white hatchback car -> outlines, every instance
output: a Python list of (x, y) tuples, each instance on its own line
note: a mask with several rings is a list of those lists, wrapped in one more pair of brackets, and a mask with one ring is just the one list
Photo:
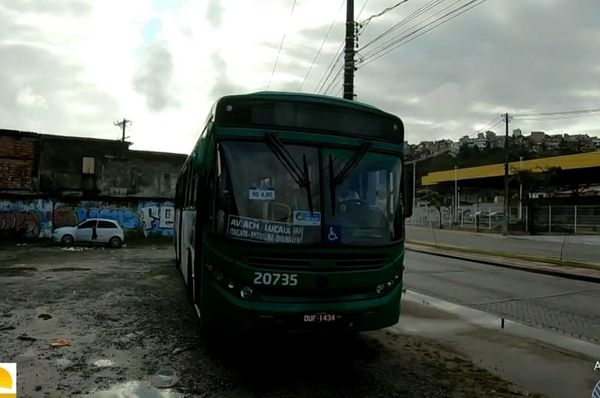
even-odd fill
[(105, 219), (88, 219), (74, 227), (64, 227), (56, 228), (53, 233), (53, 240), (61, 243), (66, 246), (71, 246), (77, 243), (90, 243), (107, 244), (112, 247), (117, 248), (122, 246), (124, 239), (124, 232), (115, 220)]

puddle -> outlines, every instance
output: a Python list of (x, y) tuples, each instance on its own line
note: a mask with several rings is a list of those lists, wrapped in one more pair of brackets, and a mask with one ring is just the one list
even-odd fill
[(8, 267), (6, 268), (0, 268), (0, 276), (9, 276), (7, 277), (16, 276), (32, 276), (32, 273), (37, 271), (37, 268), (33, 267)]
[(183, 398), (184, 395), (171, 389), (159, 389), (153, 387), (147, 383), (136, 381), (131, 381), (116, 385), (107, 390), (96, 391), (84, 396), (90, 398), (120, 398), (125, 397), (148, 398)]
[(50, 272), (56, 272), (75, 271), (89, 271), (92, 269), (90, 268), (70, 267), (61, 267), (57, 268), (53, 268), (48, 270)]

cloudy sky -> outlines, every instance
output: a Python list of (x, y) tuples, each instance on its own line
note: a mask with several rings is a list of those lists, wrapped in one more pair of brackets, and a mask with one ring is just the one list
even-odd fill
[[(120, 135), (113, 122), (124, 117), (134, 121), (129, 133), (136, 149), (190, 152), (212, 102), (222, 95), (267, 89), (280, 90), (315, 92), (342, 42), (345, 12), (340, 0), (297, 0), (293, 14), (291, 0), (0, 0), (0, 128), (114, 139)], [(364, 62), (355, 75), (358, 99), (399, 115), (405, 122), (408, 141), (413, 142), (473, 134), (502, 112), (531, 113), (600, 108), (600, 0), (489, 0), (371, 63)], [(544, 120), (513, 120), (511, 127), (555, 133), (588, 133), (600, 136), (600, 116), (574, 119)], [(429, 0), (410, 0), (369, 23), (358, 40), (362, 46), (418, 9), (433, 3)], [(437, 0), (438, 6), (393, 32), (397, 33), (429, 22), (469, 0)], [(358, 22), (398, 2), (394, 0), (369, 0), (359, 16), (365, 0), (355, 0)], [(305, 83), (301, 85), (329, 27), (336, 17), (333, 29)], [(272, 80), (273, 66), (283, 33), (286, 37)], [(341, 75), (327, 93), (340, 95)], [(377, 47), (377, 42), (364, 49), (364, 54)]]

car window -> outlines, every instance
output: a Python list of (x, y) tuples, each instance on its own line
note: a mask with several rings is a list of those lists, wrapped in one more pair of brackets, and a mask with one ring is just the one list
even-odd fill
[(99, 221), (98, 224), (98, 228), (103, 229), (112, 229), (117, 228), (117, 226), (116, 224), (110, 221)]
[(79, 229), (92, 228), (94, 227), (97, 221), (95, 220), (91, 220), (84, 222), (85, 223), (79, 225), (77, 228)]

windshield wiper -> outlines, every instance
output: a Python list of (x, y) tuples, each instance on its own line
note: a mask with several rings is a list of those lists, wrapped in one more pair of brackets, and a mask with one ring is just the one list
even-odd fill
[(309, 210), (312, 214), (314, 213), (311, 188), (311, 183), (309, 178), (307, 158), (306, 159), (306, 154), (303, 154), (303, 169), (298, 165), (294, 158), (285, 147), (276, 134), (266, 134), (266, 141), (267, 145), (289, 174), (298, 185), (306, 190)]
[(348, 176), (351, 170), (359, 163), (371, 147), (371, 142), (364, 142), (361, 146), (345, 164), (337, 175), (335, 175), (332, 155), (329, 154), (328, 164), (329, 168), (329, 186), (332, 215), (335, 216), (335, 188), (343, 182)]

